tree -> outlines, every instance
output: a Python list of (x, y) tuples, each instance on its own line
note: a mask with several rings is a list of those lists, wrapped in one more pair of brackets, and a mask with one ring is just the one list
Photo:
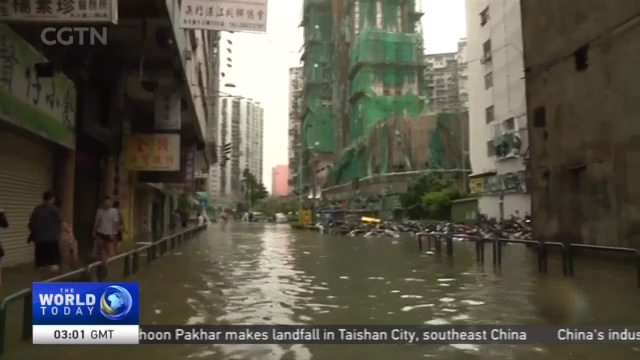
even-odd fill
[(282, 197), (268, 197), (261, 200), (257, 203), (256, 208), (257, 209), (265, 214), (265, 215), (272, 216), (278, 213), (288, 214), (288, 213), (297, 211), (299, 206), (299, 200), (294, 198)]
[(268, 197), (269, 194), (263, 183), (258, 183), (258, 182), (254, 174), (249, 171), (249, 169), (245, 168), (242, 175), (242, 182), (244, 186), (244, 191), (246, 198), (250, 204), (256, 204), (258, 201)]
[(451, 216), (451, 211), (452, 201), (462, 198), (462, 194), (456, 187), (450, 187), (439, 191), (425, 193), (422, 197), (422, 207), (425, 217), (432, 220), (450, 220)]
[(418, 219), (427, 218), (428, 216), (423, 205), (423, 197), (425, 193), (439, 192), (445, 189), (452, 187), (455, 182), (455, 177), (448, 173), (439, 172), (437, 173), (431, 173), (423, 176), (418, 179), (408, 187), (406, 192), (400, 196), (400, 201), (402, 206), (407, 212), (407, 216), (411, 219)]

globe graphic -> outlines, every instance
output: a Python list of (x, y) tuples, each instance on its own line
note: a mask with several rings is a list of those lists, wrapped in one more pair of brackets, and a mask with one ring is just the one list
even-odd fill
[(110, 320), (119, 320), (127, 316), (127, 314), (131, 311), (132, 305), (132, 297), (128, 290), (120, 286), (113, 285), (106, 288), (100, 300), (100, 311), (104, 317)]

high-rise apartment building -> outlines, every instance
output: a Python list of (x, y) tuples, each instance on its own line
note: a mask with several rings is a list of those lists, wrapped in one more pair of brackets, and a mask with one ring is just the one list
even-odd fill
[(272, 168), (271, 191), (271, 196), (284, 196), (288, 195), (289, 191), (288, 186), (289, 173), (289, 169), (287, 165), (278, 165)]
[(521, 26), (519, 1), (479, 0), (467, 0), (467, 55), (470, 127), (470, 159), (473, 173), (469, 180), (470, 192), (479, 195), (479, 211), (491, 217), (500, 218), (518, 213), (523, 215), (530, 212), (530, 200), (525, 184), (525, 168), (523, 157), (528, 145), (526, 128), (527, 124)]
[(460, 79), (459, 75), (460, 71), (457, 52), (448, 53), (426, 54), (425, 59), (426, 64), (425, 71), (425, 79), (427, 87), (427, 96), (430, 110), (436, 113), (456, 113), (465, 111), (463, 100), (460, 91)]
[[(263, 182), (263, 126), (264, 112), (260, 103), (241, 97), (224, 97), (219, 99), (219, 110), (218, 143), (223, 144), (219, 162), (220, 166), (210, 173), (210, 197), (225, 205), (231, 205), (241, 201), (245, 198), (242, 183), (244, 169), (248, 169), (256, 178), (258, 182)], [(228, 154), (223, 153), (225, 148), (229, 150)]]
[(460, 101), (461, 108), (466, 112), (468, 112), (469, 103), (468, 78), (468, 69), (467, 42), (467, 38), (463, 38), (458, 41), (458, 47), (456, 57), (457, 62), (458, 78), (458, 90)]
[(304, 84), (302, 67), (289, 68), (289, 115), (288, 138), (288, 189), (292, 192), (297, 192), (301, 191), (301, 187), (299, 174), (301, 166), (300, 160), (301, 150), (301, 138), (302, 94)]
[(467, 38), (463, 38), (457, 43), (458, 48), (456, 52), (447, 53), (425, 54), (425, 80), (427, 89), (426, 94), (429, 104), (430, 111), (437, 113), (466, 113), (469, 105), (468, 84), (467, 45)]

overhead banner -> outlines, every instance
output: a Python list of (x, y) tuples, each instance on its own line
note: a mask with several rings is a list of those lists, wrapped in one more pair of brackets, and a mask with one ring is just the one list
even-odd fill
[(46, 23), (110, 23), (117, 24), (118, 20), (118, 15), (117, 0), (0, 0), (0, 22), (23, 22)]
[(245, 32), (266, 32), (267, 28), (267, 0), (182, 0), (180, 15), (180, 27), (184, 29), (215, 30), (222, 31)]
[(181, 130), (181, 92), (176, 90), (173, 88), (160, 88), (154, 92), (155, 107), (154, 116), (154, 130)]
[(124, 149), (126, 168), (131, 171), (179, 171), (181, 163), (180, 138), (180, 134), (133, 134), (125, 137), (124, 142)]

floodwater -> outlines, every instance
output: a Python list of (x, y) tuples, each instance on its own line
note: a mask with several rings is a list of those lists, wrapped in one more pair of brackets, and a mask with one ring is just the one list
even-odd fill
[[(546, 324), (548, 319), (541, 318), (534, 297), (540, 294), (543, 282), (561, 273), (558, 262), (550, 261), (550, 276), (537, 275), (535, 257), (526, 248), (515, 245), (505, 248), (502, 271), (494, 273), (489, 257), (483, 269), (476, 264), (472, 244), (456, 243), (454, 259), (418, 253), (414, 239), (373, 239), (337, 237), (290, 230), (287, 225), (229, 224), (223, 231), (218, 224), (214, 224), (203, 238), (143, 269), (133, 280), (141, 283), (141, 323), (148, 324), (504, 324)], [(9, 345), (6, 359), (103, 360), (143, 358), (157, 360), (207, 359), (290, 360), (330, 360), (434, 359), (601, 360), (627, 360), (640, 357), (640, 342), (636, 345), (267, 345), (150, 345), (128, 346), (55, 346)], [(633, 268), (604, 262), (579, 260), (576, 265), (576, 278), (564, 285), (583, 291), (589, 304), (580, 323), (607, 325), (640, 325), (640, 289), (636, 288)], [(570, 299), (566, 289), (557, 287), (547, 296), (552, 302)]]

